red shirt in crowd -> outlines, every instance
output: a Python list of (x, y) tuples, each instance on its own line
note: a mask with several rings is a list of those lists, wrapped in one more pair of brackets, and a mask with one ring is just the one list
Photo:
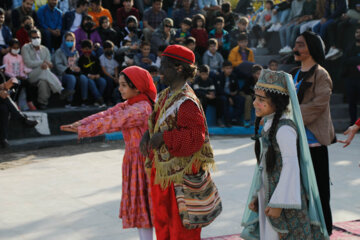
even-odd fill
[(16, 33), (16, 37), (19, 41), (20, 45), (20, 48), (27, 43), (31, 42), (30, 41), (30, 38), (28, 33), (25, 29), (24, 27), (20, 28)]
[(131, 15), (135, 16), (137, 18), (138, 22), (140, 21), (139, 10), (133, 7), (132, 8), (129, 12), (126, 12), (124, 7), (118, 9), (116, 14), (117, 18), (117, 23), (120, 28), (124, 28), (126, 25), (126, 18)]
[(201, 29), (199, 29), (195, 28), (191, 30), (191, 36), (195, 38), (196, 40), (196, 46), (200, 47), (207, 48), (208, 42), (208, 34), (205, 28)]

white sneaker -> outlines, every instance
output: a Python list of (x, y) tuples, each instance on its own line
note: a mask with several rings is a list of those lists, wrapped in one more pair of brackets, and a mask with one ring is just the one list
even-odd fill
[(275, 28), (276, 24), (276, 23), (272, 24), (271, 27), (266, 31), (269, 32), (273, 32)]
[(340, 51), (339, 49), (332, 47), (331, 47), (325, 57), (325, 59), (329, 59), (333, 57), (339, 53)]
[(283, 51), (283, 53), (291, 53), (292, 51), (292, 50), (290, 46), (286, 46)]
[(326, 60), (335, 60), (343, 56), (343, 53), (340, 49), (336, 54)]
[(264, 39), (260, 39), (258, 42), (257, 48), (263, 48), (265, 44), (265, 40)]
[(275, 31), (275, 32), (279, 31), (282, 26), (280, 23), (277, 23), (276, 26), (275, 26), (273, 31)]
[(282, 47), (279, 51), (279, 54), (282, 54), (285, 48), (284, 46), (283, 49)]

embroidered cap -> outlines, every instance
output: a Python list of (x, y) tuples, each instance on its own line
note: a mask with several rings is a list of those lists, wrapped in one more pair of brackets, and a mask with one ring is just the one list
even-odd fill
[(280, 94), (289, 95), (288, 89), (287, 86), (286, 73), (282, 71), (272, 71), (267, 69), (263, 69), (255, 86), (255, 89), (258, 89), (266, 91), (275, 92)]
[(194, 64), (195, 62), (195, 56), (193, 52), (189, 49), (183, 46), (179, 45), (169, 45), (164, 51), (161, 56), (165, 56), (179, 60), (189, 64)]

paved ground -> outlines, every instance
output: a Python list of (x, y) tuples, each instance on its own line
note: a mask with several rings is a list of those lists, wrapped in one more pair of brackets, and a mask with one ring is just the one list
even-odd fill
[[(0, 154), (0, 216), (0, 240), (40, 240), (44, 239), (49, 240), (55, 239), (60, 240), (133, 240), (138, 239), (137, 231), (133, 229), (127, 230), (122, 229), (121, 221), (117, 219), (121, 190), (121, 160), (125, 149), (121, 142), (101, 143), (84, 144), (11, 154)], [(249, 138), (223, 137), (212, 138), (212, 143), (214, 147), (218, 170), (213, 176), (218, 187), (223, 201), (224, 211), (216, 221), (208, 227), (203, 229), (202, 237), (208, 237), (240, 233), (240, 223), (255, 163), (253, 151), (253, 143)], [(334, 221), (337, 222), (360, 219), (360, 134), (351, 145), (344, 150), (339, 143), (330, 147), (330, 152), (332, 187), (332, 204)]]

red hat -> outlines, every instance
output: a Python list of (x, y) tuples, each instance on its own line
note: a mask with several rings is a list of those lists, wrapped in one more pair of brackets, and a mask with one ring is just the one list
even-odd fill
[(182, 61), (189, 64), (194, 64), (195, 62), (195, 56), (193, 52), (189, 49), (183, 46), (179, 45), (169, 45), (164, 51), (161, 56), (165, 56), (169, 57)]
[(153, 102), (155, 102), (156, 98), (157, 92), (155, 85), (154, 85), (152, 77), (148, 71), (140, 67), (136, 66), (131, 66), (126, 68), (121, 72), (126, 75), (140, 92), (143, 93), (149, 97), (152, 101)]

